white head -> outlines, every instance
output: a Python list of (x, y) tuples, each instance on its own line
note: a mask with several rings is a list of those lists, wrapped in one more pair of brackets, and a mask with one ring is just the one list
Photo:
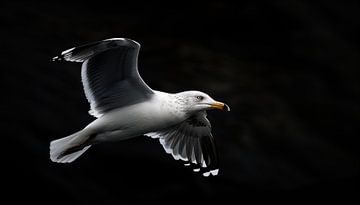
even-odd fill
[(176, 95), (181, 103), (184, 107), (186, 111), (192, 113), (205, 110), (216, 109), (230, 111), (230, 110), (229, 106), (224, 103), (216, 101), (208, 95), (205, 93), (198, 91), (184, 91), (186, 92), (177, 93)]

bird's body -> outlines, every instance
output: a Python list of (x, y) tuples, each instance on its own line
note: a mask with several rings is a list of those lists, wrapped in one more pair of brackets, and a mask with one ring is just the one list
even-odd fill
[[(92, 130), (93, 133), (102, 133), (94, 139), (97, 142), (121, 140), (138, 136), (151, 132), (163, 129), (184, 121), (187, 117), (186, 113), (179, 109), (180, 103), (176, 101), (176, 98), (174, 94), (169, 94), (157, 91), (156, 90), (154, 96), (148, 101), (116, 109), (113, 110), (90, 123), (85, 129)], [(114, 135), (110, 133), (115, 132)]]
[(188, 164), (194, 164), (194, 171), (202, 170), (203, 176), (216, 175), (218, 170), (216, 150), (211, 131), (210, 123), (206, 118), (206, 111), (213, 108), (230, 110), (226, 104), (215, 101), (207, 94), (197, 91), (189, 91), (173, 94), (152, 90), (141, 78), (137, 69), (137, 60), (140, 44), (130, 39), (116, 38), (92, 43), (63, 51), (60, 57), (55, 57), (54, 60), (62, 60), (82, 62), (82, 80), (85, 93), (91, 107), (89, 112), (97, 118), (82, 130), (67, 137), (52, 141), (50, 145), (50, 159), (55, 162), (64, 163), (74, 161), (93, 145), (99, 143), (117, 141), (144, 135), (159, 139), (166, 152), (173, 155), (174, 159), (181, 159)]

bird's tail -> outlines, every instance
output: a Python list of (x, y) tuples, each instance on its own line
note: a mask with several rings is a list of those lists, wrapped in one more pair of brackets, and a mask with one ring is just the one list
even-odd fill
[(68, 163), (72, 162), (83, 154), (85, 151), (91, 147), (91, 145), (89, 142), (90, 135), (84, 130), (75, 133), (69, 136), (56, 140), (52, 141), (50, 144), (50, 157), (51, 161), (59, 163)]

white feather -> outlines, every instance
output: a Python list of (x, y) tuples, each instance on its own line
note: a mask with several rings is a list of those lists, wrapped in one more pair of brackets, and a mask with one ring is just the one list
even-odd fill
[(87, 150), (89, 149), (91, 145), (84, 147), (83, 149), (73, 153), (60, 157), (59, 157), (63, 152), (72, 147), (75, 146), (81, 145), (81, 143), (85, 141), (88, 136), (84, 130), (83, 130), (66, 137), (52, 141), (50, 144), (50, 157), (51, 161), (61, 163), (68, 163), (72, 162), (80, 156)]

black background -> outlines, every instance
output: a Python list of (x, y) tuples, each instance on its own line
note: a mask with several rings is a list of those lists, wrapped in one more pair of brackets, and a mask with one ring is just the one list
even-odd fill
[[(63, 202), (70, 204), (119, 204), (127, 202), (147, 202), (170, 203), (184, 201), (189, 203), (193, 200), (213, 202), (234, 199), (237, 205), (245, 201), (285, 201), (290, 203), (315, 197), (321, 202), (335, 199), (354, 200), (358, 191), (359, 155), (357, 142), (360, 116), (359, 91), (359, 31), (360, 7), (356, 1), (261, 1), (257, 0), (234, 3), (215, 1), (204, 3), (172, 2), (168, 4), (141, 1), (108, 3), (103, 2), (62, 4), (58, 3), (3, 3), (0, 8), (1, 26), (1, 79), (2, 87), (1, 114), (3, 186), (7, 191), (2, 193), (16, 201), (21, 200), (50, 203)], [(154, 89), (169, 92), (178, 92), (186, 90), (200, 90), (230, 105), (232, 112), (210, 111), (209, 116), (217, 144), (220, 161), (220, 176), (207, 178), (194, 173), (167, 155), (157, 140), (141, 137), (116, 143), (97, 145), (72, 164), (54, 164), (49, 159), (49, 142), (80, 130), (95, 119), (87, 114), (89, 107), (84, 95), (80, 79), (80, 64), (65, 62), (51, 62), (51, 58), (66, 49), (86, 43), (113, 37), (124, 37), (134, 39), (142, 45), (139, 61), (140, 72), (147, 83)]]

